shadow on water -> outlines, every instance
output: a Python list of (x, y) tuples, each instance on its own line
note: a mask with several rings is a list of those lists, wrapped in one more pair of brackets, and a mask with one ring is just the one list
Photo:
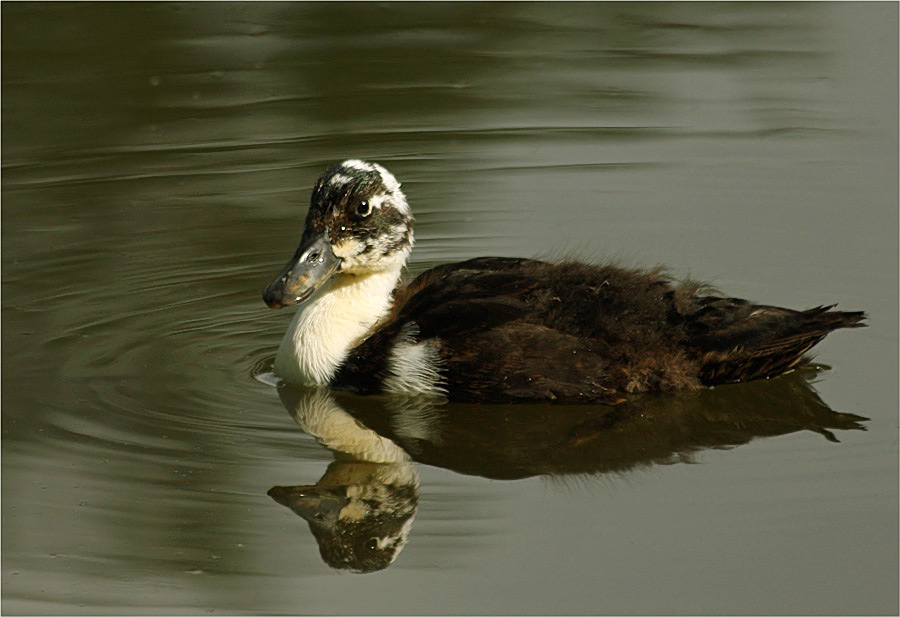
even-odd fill
[(361, 397), (318, 389), (300, 390), (282, 384), (278, 389), (283, 404), (300, 427), (333, 452), (335, 458), (316, 485), (275, 486), (268, 495), (306, 520), (319, 545), (322, 559), (331, 567), (367, 573), (389, 567), (405, 545), (417, 510), (419, 481), (414, 462), (497, 480), (510, 480), (542, 475), (551, 476), (620, 474), (652, 466), (693, 461), (693, 454), (704, 450), (732, 448), (758, 439), (808, 430), (837, 443), (833, 430), (865, 430), (862, 416), (832, 411), (811, 386), (821, 367), (808, 367), (776, 379), (700, 391), (639, 396), (615, 406), (491, 405), (443, 403), (427, 398)]

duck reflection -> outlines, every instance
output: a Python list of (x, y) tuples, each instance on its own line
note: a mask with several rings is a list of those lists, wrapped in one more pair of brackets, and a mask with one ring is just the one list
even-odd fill
[(821, 369), (811, 367), (768, 381), (674, 394), (637, 396), (614, 406), (504, 405), (454, 404), (428, 398), (361, 397), (320, 389), (297, 389), (284, 385), (278, 389), (283, 403), (302, 429), (332, 451), (336, 459), (315, 486), (273, 487), (268, 494), (306, 520), (319, 545), (322, 558), (332, 567), (362, 572), (382, 569), (393, 563), (405, 544), (418, 506), (418, 477), (412, 461), (494, 479), (515, 479), (538, 475), (621, 473), (651, 465), (690, 462), (697, 451), (735, 447), (755, 439), (809, 430), (837, 443), (834, 430), (864, 430), (863, 417), (831, 410), (810, 385)]

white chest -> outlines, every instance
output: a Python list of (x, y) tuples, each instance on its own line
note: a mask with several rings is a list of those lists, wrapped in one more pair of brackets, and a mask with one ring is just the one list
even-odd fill
[(305, 385), (327, 385), (351, 349), (364, 339), (374, 324), (386, 314), (391, 304), (391, 293), (399, 277), (399, 267), (362, 276), (337, 275), (297, 312), (282, 340), (275, 359), (275, 370), (281, 378), (290, 383)]

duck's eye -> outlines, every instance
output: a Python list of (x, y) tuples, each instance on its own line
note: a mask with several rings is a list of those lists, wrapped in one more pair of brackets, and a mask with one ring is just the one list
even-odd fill
[(378, 543), (377, 538), (371, 538), (366, 542), (365, 546), (368, 550), (373, 551), (377, 549), (378, 547)]
[(371, 212), (371, 206), (368, 200), (363, 200), (357, 205), (356, 212), (359, 215), (363, 217), (368, 216)]

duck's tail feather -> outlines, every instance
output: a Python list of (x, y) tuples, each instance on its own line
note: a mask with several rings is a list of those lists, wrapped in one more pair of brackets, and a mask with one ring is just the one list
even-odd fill
[(700, 378), (705, 385), (712, 385), (775, 377), (789, 371), (806, 360), (805, 354), (828, 334), (837, 329), (864, 326), (865, 313), (861, 311), (851, 312), (832, 311), (835, 305), (817, 307), (802, 312), (775, 307), (748, 304), (734, 310), (718, 327), (711, 327), (692, 341), (700, 356), (701, 363)]

